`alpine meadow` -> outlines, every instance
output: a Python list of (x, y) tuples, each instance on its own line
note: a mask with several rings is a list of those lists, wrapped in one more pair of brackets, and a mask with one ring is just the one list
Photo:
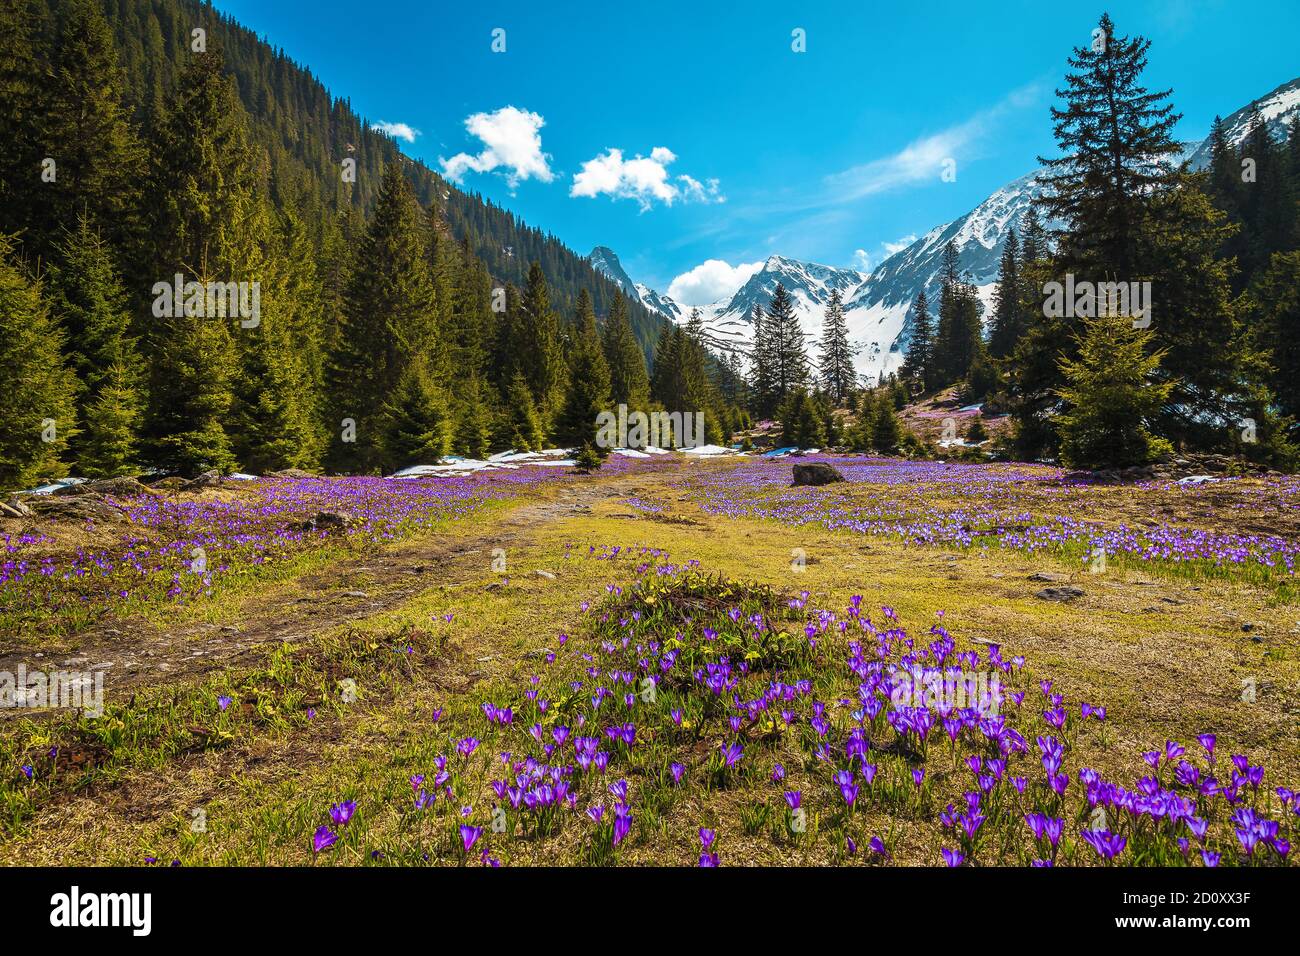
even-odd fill
[[(200, 0), (0, 0), (0, 861), (39, 905), (0, 903), (15, 927), (121, 926), (166, 937), (193, 893), (221, 893), (232, 914), (302, 912), (328, 892), (372, 909), (429, 895), (487, 899), (494, 868), (642, 869), (697, 868), (816, 868), (828, 891), (908, 891), (942, 907), (1018, 904), (1024, 927), (1170, 927), (1229, 933), (1286, 923), (1300, 822), (1300, 101), (1295, 6), (1158, 3), (933, 4), (920, 11), (852, 4), (543, 5)], [(119, 914), (95, 893), (148, 890)], [(614, 887), (549, 891), (562, 908)], [(396, 887), (373, 868), (420, 870)]]

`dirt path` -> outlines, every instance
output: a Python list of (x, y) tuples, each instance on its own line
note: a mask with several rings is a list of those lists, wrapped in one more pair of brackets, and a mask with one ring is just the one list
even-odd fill
[[(490, 573), (492, 550), (527, 546), (529, 534), (542, 525), (590, 513), (593, 502), (627, 495), (646, 480), (645, 475), (624, 476), (567, 483), (553, 497), (520, 506), (479, 526), (466, 520), (449, 533), (412, 539), (390, 547), (370, 549), (234, 602), (232, 616), (221, 624), (195, 620), (172, 627), (140, 620), (113, 620), (61, 639), (42, 649), (31, 648), (0, 654), (0, 671), (15, 672), (20, 662), (30, 671), (103, 671), (105, 692), (115, 696), (149, 686), (191, 679), (257, 658), (267, 646), (308, 641), (347, 622), (363, 620), (393, 609), (421, 594)], [(0, 718), (26, 711), (0, 709)]]

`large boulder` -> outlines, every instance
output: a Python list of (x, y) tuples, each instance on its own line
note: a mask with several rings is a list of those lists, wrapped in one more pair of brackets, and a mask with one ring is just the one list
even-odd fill
[(121, 522), (127, 519), (120, 509), (96, 494), (86, 494), (81, 496), (57, 498), (53, 496), (30, 497), (24, 503), (31, 512), (38, 517), (56, 520), (110, 522)]
[(793, 486), (820, 486), (846, 480), (833, 466), (823, 462), (813, 462), (815, 463), (794, 464), (793, 469)]
[(178, 489), (183, 492), (194, 492), (209, 488), (221, 486), (221, 473), (213, 469), (202, 473), (196, 477), (183, 482)]

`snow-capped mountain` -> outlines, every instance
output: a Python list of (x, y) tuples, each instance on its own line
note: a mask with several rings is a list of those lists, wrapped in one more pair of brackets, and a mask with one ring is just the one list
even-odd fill
[(670, 297), (658, 293), (642, 284), (634, 283), (622, 266), (615, 252), (610, 248), (603, 246), (596, 246), (587, 258), (592, 267), (599, 271), (620, 287), (625, 296), (640, 303), (672, 320), (679, 320), (683, 314), (681, 309)]
[[(1286, 124), (1300, 112), (1300, 77), (1277, 88), (1263, 97), (1224, 118), (1223, 123), (1226, 136), (1233, 145), (1239, 144), (1248, 134), (1252, 111), (1252, 107), (1257, 107), (1274, 138), (1279, 141), (1285, 140), (1287, 133)], [(1208, 136), (1192, 153), (1190, 159), (1191, 168), (1199, 170), (1208, 166), (1210, 158), (1210, 142)]]
[(833, 290), (838, 289), (846, 302), (868, 276), (861, 272), (771, 255), (734, 295), (712, 303), (695, 307), (683, 306), (680, 321), (688, 321), (693, 309), (698, 309), (704, 324), (706, 342), (719, 351), (738, 351), (747, 355), (753, 335), (752, 318), (754, 305), (766, 308), (779, 282), (787, 289), (811, 349), (819, 338), (823, 316)]
[[(738, 292), (726, 299), (698, 307), (704, 322), (706, 340), (715, 350), (748, 352), (753, 330), (751, 320), (754, 303), (766, 307), (779, 280), (791, 294), (813, 356), (831, 289), (841, 289), (851, 340), (860, 348), (855, 362), (859, 374), (872, 380), (901, 366), (910, 338), (912, 305), (923, 287), (930, 299), (932, 315), (937, 311), (943, 250), (950, 240), (956, 244), (959, 266), (976, 286), (987, 317), (992, 312), (992, 295), (1000, 258), (1009, 230), (1023, 234), (1022, 219), (1043, 191), (1041, 168), (1002, 187), (961, 218), (936, 227), (881, 263), (869, 275), (850, 269), (843, 269), (772, 255)], [(1251, 105), (1256, 105), (1276, 138), (1281, 139), (1292, 116), (1300, 115), (1300, 81), (1298, 77), (1224, 118), (1224, 127), (1230, 142), (1237, 146), (1248, 134)], [(679, 305), (643, 286), (634, 286), (641, 301), (677, 322), (687, 322), (693, 307)], [(633, 285), (611, 251), (601, 246), (592, 252), (591, 262), (620, 284)], [(1196, 170), (1208, 163), (1208, 139), (1186, 143), (1182, 157)]]
[(665, 294), (661, 294), (640, 283), (636, 283), (635, 289), (640, 300), (647, 308), (656, 311), (672, 320), (677, 320), (683, 318), (685, 314), (682, 309), (672, 298)]

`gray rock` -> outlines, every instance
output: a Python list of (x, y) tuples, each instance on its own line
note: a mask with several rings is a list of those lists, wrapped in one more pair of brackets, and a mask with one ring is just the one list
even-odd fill
[(190, 492), (202, 490), (206, 488), (219, 486), (221, 482), (221, 477), (219, 472), (215, 470), (210, 470), (204, 472), (192, 479), (183, 482), (178, 490), (185, 492)]
[(1038, 591), (1035, 596), (1039, 599), (1067, 603), (1085, 595), (1084, 590), (1076, 586), (1067, 585), (1058, 587), (1050, 587)]
[(119, 477), (89, 481), (79, 484), (66, 486), (55, 490), (51, 495), (62, 497), (70, 497), (88, 494), (98, 494), (118, 498), (127, 497), (152, 496), (156, 494), (133, 477)]
[(793, 465), (793, 486), (821, 486), (846, 480), (833, 466), (822, 462), (798, 464)]
[(49, 497), (31, 499), (27, 506), (37, 517), (74, 521), (122, 522), (126, 520), (125, 516), (119, 508), (96, 495), (84, 495), (79, 497), (61, 498)]

